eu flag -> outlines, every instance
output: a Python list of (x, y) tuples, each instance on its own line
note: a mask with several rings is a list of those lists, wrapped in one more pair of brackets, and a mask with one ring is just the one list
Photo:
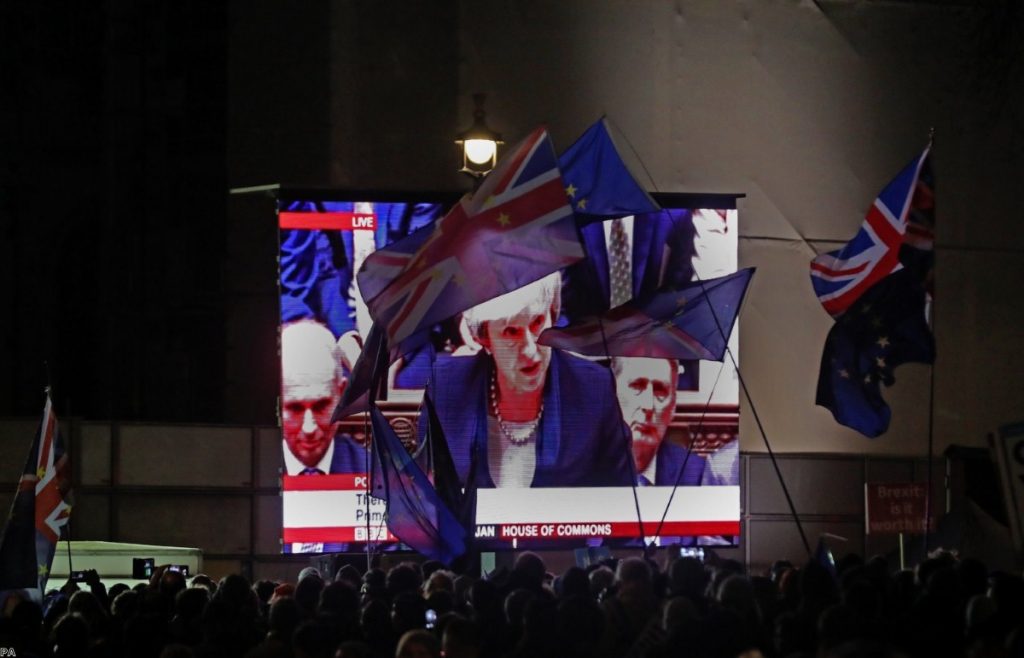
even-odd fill
[(450, 509), (444, 503), (423, 472), (406, 450), (378, 407), (373, 406), (370, 411), (373, 434), (373, 465), (371, 479), (371, 495), (387, 502), (387, 529), (403, 542), (426, 557), (449, 564), (466, 551), (466, 530)]
[(374, 321), (359, 356), (354, 364), (344, 391), (332, 417), (332, 422), (337, 422), (351, 415), (368, 411), (372, 401), (387, 399), (389, 367), (401, 357), (411, 358), (415, 353), (425, 350), (432, 364), (434, 356), (430, 332), (426, 330), (419, 332), (400, 342), (397, 346), (389, 346), (384, 330)]
[(566, 192), (580, 226), (604, 219), (659, 211), (660, 207), (637, 182), (621, 158), (608, 130), (606, 120), (603, 118), (591, 126), (582, 136), (559, 157), (558, 164), (566, 185)]
[(391, 362), (391, 357), (384, 333), (377, 324), (373, 323), (359, 356), (349, 376), (345, 389), (332, 417), (332, 422), (336, 422), (351, 415), (368, 411), (372, 400), (385, 399), (387, 388), (387, 372)]
[(726, 276), (690, 283), (684, 286), (664, 288), (647, 298), (630, 301), (597, 317), (586, 318), (565, 328), (549, 328), (540, 336), (539, 343), (589, 356), (613, 356), (694, 359), (721, 361), (725, 353), (729, 337), (754, 270), (747, 268)]
[(426, 414), (426, 424), (425, 441), (435, 490), (448, 507), (455, 513), (466, 530), (468, 537), (472, 537), (474, 531), (476, 502), (476, 474), (477, 461), (475, 451), (471, 458), (470, 470), (464, 490), (460, 481), (444, 432), (428, 391), (424, 393), (423, 410)]
[(933, 363), (935, 356), (934, 341), (925, 316), (926, 291), (921, 281), (911, 269), (903, 269), (882, 279), (860, 297), (835, 323), (828, 335), (822, 357), (818, 383), (816, 403), (829, 409), (838, 422), (872, 438), (883, 434), (889, 426), (891, 411), (881, 394), (881, 383), (890, 386), (894, 381), (893, 370), (900, 364), (910, 362)]

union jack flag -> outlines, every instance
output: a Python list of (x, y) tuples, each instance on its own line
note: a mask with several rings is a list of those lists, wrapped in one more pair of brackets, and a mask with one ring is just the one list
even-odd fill
[(44, 591), (55, 551), (62, 529), (68, 523), (71, 507), (68, 501), (70, 490), (70, 470), (67, 456), (62, 443), (51, 399), (47, 394), (41, 425), (32, 446), (0, 544), (0, 589), (38, 588)]
[(523, 286), (582, 259), (583, 252), (548, 133), (541, 126), (515, 148), (484, 181), (474, 196), (462, 199), (444, 218), (368, 256), (356, 280), (373, 318), (384, 326), (391, 345), (473, 306)]
[(930, 248), (930, 227), (916, 221), (908, 239), (908, 215), (915, 199), (931, 200), (928, 185), (921, 189), (922, 171), (928, 171), (926, 165), (930, 146), (913, 160), (886, 186), (875, 200), (857, 234), (842, 249), (817, 256), (811, 263), (811, 280), (815, 293), (827, 312), (834, 317), (839, 317), (873, 285), (901, 268), (900, 249), (906, 241), (916, 246)]

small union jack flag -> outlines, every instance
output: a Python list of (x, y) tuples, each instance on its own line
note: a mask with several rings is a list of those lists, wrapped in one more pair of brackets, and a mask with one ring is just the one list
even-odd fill
[(59, 432), (57, 419), (48, 393), (42, 420), (32, 446), (0, 544), (0, 589), (45, 588), (57, 543), (70, 515), (70, 470), (67, 456)]
[(538, 128), (503, 160), (471, 198), (464, 198), (444, 218), (368, 256), (356, 280), (373, 318), (384, 327), (392, 346), (420, 331), (476, 305), (526, 285), (583, 258), (583, 252), (548, 133), (544, 128)]
[(912, 161), (886, 186), (875, 200), (857, 234), (842, 249), (818, 256), (811, 263), (811, 280), (815, 293), (827, 312), (834, 317), (839, 317), (872, 286), (887, 276), (901, 269), (900, 250), (903, 244), (909, 240), (916, 246), (930, 245), (930, 227), (916, 221), (908, 239), (908, 217), (914, 200), (930, 201), (930, 187), (920, 188), (922, 171), (927, 171), (926, 164), (930, 148), (926, 149)]

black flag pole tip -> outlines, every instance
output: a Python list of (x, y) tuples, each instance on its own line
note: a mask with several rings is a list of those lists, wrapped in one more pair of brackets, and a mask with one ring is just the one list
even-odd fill
[(45, 380), (44, 393), (46, 397), (50, 397), (52, 392), (52, 381), (49, 363), (48, 360), (44, 360), (43, 363), (44, 368)]

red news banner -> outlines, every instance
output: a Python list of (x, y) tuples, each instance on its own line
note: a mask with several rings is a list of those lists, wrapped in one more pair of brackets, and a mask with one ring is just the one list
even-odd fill
[(366, 494), (368, 477), (364, 474), (335, 474), (331, 475), (282, 476), (283, 526), (282, 538), (285, 543), (332, 542), (397, 542), (396, 538), (387, 531), (384, 502)]
[[(564, 539), (598, 537), (636, 537), (640, 535), (640, 524), (634, 520), (630, 522), (585, 522), (482, 525), (477, 525), (476, 536), (480, 538), (493, 538), (507, 540), (527, 538), (552, 539)], [(648, 537), (658, 534), (664, 536), (739, 535), (739, 523), (735, 521), (720, 521), (666, 522), (659, 527), (658, 518), (651, 521), (643, 521), (643, 536)]]
[(278, 216), (280, 229), (319, 230), (339, 230), (343, 231), (362, 230), (375, 230), (377, 225), (376, 213), (356, 212), (293, 212), (281, 211)]
[[(600, 487), (590, 488), (485, 489), (478, 490), (476, 534), (477, 538), (507, 541), (523, 539), (556, 540), (593, 537), (637, 537), (641, 530), (632, 491), (627, 488)], [(367, 479), (363, 474), (314, 476), (284, 476), (283, 481), (283, 540), (287, 542), (398, 541), (386, 528), (386, 503), (366, 495)], [(650, 536), (739, 535), (740, 527), (739, 487), (679, 487), (672, 496), (672, 487), (643, 487), (637, 489), (643, 535)]]

